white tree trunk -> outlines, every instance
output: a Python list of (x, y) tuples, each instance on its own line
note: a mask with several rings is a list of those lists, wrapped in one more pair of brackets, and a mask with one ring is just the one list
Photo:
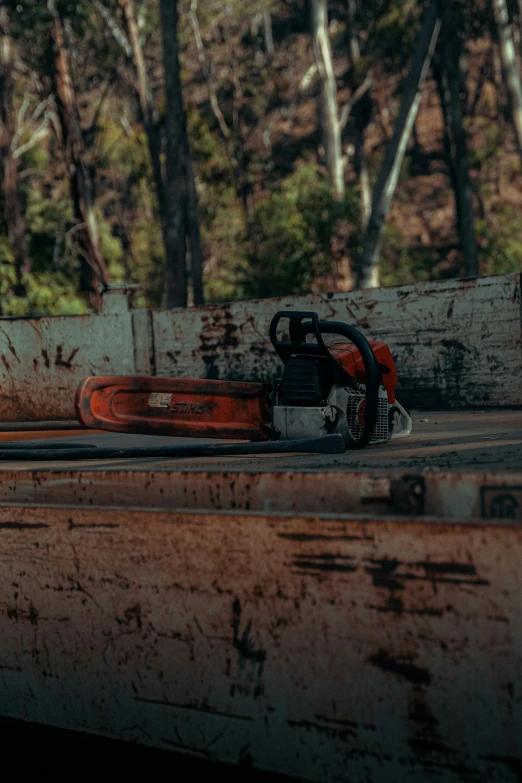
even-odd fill
[(275, 50), (272, 29), (272, 19), (271, 14), (269, 10), (265, 10), (263, 13), (263, 22), (264, 34), (265, 48), (268, 62), (271, 62), (273, 58)]
[(371, 216), (364, 235), (362, 257), (357, 276), (357, 287), (374, 288), (380, 286), (379, 259), (382, 234), (390, 209), (400, 170), (408, 142), (419, 107), (421, 92), (431, 61), (438, 37), (441, 22), (438, 13), (438, 6), (435, 0), (427, 11), (419, 38), (411, 69), (404, 85), (399, 113), (395, 124), (392, 138), (388, 144), (373, 196)]
[[(355, 126), (355, 168), (359, 182), (361, 229), (365, 230), (371, 214), (371, 187), (369, 173), (365, 151), (365, 127), (361, 119), (361, 112), (356, 109)], [(352, 82), (352, 91), (356, 84), (354, 72), (360, 58), (360, 52), (359, 39), (356, 26), (356, 19), (357, 7), (356, 0), (347, 0), (348, 45), (351, 64)]]
[(344, 175), (342, 158), (341, 133), (337, 100), (337, 91), (328, 28), (328, 21), (327, 0), (312, 0), (312, 18), (314, 50), (321, 87), (321, 108), (327, 166), (332, 185), (334, 196), (337, 200), (342, 200), (344, 196)]
[(444, 122), (444, 146), (455, 196), (458, 229), (464, 260), (466, 277), (479, 277), (479, 264), (474, 222), (473, 190), (469, 172), (469, 163), (467, 139), (463, 121), (462, 103), (460, 98), (461, 86), (465, 78), (462, 66), (462, 43), (457, 30), (452, 24), (453, 17), (443, 9), (443, 22), (438, 52), (434, 64), (434, 72), (438, 87)]
[(512, 29), (510, 23), (506, 0), (492, 0), (498, 37), (500, 56), (504, 78), (510, 101), (512, 118), (518, 150), (522, 158), (522, 88), (517, 66), (517, 62)]

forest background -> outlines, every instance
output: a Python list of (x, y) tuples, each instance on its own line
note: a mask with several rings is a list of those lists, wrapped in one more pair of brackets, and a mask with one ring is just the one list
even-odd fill
[(522, 269), (522, 98), (521, 73), (522, 0), (448, 0), (439, 3), (416, 0), (244, 0), (0, 0), (0, 315), (79, 313), (100, 307), (100, 290), (109, 283), (138, 283), (135, 305), (157, 307), (397, 284), (452, 277), (516, 271)]

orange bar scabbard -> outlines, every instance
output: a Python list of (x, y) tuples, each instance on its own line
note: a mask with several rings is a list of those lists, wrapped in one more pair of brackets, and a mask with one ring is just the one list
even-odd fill
[(118, 432), (227, 439), (267, 440), (271, 438), (270, 421), (270, 388), (269, 384), (193, 379), (177, 379), (150, 377), (109, 376), (105, 377), (89, 377), (81, 382), (76, 392), (75, 407), (78, 418), (85, 426)]

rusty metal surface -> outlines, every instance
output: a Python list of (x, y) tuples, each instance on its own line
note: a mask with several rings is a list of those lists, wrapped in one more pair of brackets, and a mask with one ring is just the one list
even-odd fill
[(268, 329), (272, 316), (280, 309), (315, 310), (321, 318), (344, 321), (361, 329), (368, 338), (388, 343), (394, 356), (399, 376), (398, 398), (407, 406), (419, 409), (522, 404), (522, 384), (520, 302), (520, 281), (518, 273), (474, 280), (453, 280), (390, 288), (324, 295), (319, 294), (201, 307), (183, 311), (175, 310), (152, 313), (156, 371), (157, 375), (245, 380), (269, 380), (280, 367), (268, 337)]
[(0, 473), (1, 505), (18, 504), (36, 504), (40, 506), (68, 506), (82, 508), (97, 506), (160, 511), (181, 510), (311, 514), (407, 515), (414, 516), (424, 515), (462, 522), (474, 522), (478, 519), (503, 520), (522, 520), (522, 472), (446, 473), (390, 471), (356, 472), (247, 472), (217, 471), (209, 472), (136, 470), (94, 471), (79, 470), (58, 470), (4, 471)]
[(521, 568), (522, 526), (514, 524), (472, 525), (425, 520), (237, 514), (146, 513), (126, 510), (19, 508), (0, 508), (2, 567), (0, 574), (0, 673), (2, 714), (278, 771), (310, 781), (477, 781), (519, 781), (522, 768), (522, 706), (519, 689), (522, 673)]
[(77, 385), (85, 376), (113, 372), (132, 374), (135, 370), (135, 362), (130, 313), (109, 313), (89, 316), (48, 317), (36, 319), (0, 319), (0, 421), (25, 421), (75, 418), (74, 395)]
[[(41, 463), (34, 462), (2, 463), (0, 470), (0, 503), (33, 503), (87, 507), (94, 504), (109, 507), (124, 505), (134, 508), (165, 510), (186, 509), (233, 510), (296, 513), (426, 514), (451, 519), (522, 518), (522, 410), (450, 414), (433, 413), (414, 416), (414, 436), (366, 450), (348, 452), (343, 455), (300, 455), (211, 459), (160, 460), (156, 459)], [(80, 432), (71, 437), (72, 441), (115, 446), (174, 442), (174, 439)]]
[[(342, 455), (289, 455), (254, 457), (199, 458), (171, 460), (147, 459), (76, 463), (85, 469), (100, 470), (181, 470), (218, 472), (222, 470), (258, 472), (275, 472), (311, 470), (323, 471), (327, 470), (342, 471), (397, 469), (409, 471), (438, 470), (472, 471), (515, 470), (522, 471), (522, 410), (517, 410), (474, 411), (413, 413), (413, 432), (411, 436), (361, 450), (348, 450)], [(116, 447), (144, 445), (160, 445), (195, 442), (188, 439), (84, 431), (74, 435), (86, 443)], [(0, 469), (24, 470), (30, 468), (42, 469), (43, 463), (13, 463), (3, 462)], [(48, 466), (69, 470), (74, 463), (56, 462)]]

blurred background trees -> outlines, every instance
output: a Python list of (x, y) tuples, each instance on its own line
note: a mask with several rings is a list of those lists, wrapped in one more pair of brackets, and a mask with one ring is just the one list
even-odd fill
[(161, 306), (318, 291), (347, 290), (356, 285), (386, 285), (440, 278), (521, 270), (522, 242), (518, 228), (522, 199), (521, 3), (510, 0), (449, 0), (439, 3), (417, 0), (131, 0), (0, 0), (0, 306), (2, 315), (80, 312), (99, 305), (99, 285), (121, 281), (141, 284), (135, 304)]

